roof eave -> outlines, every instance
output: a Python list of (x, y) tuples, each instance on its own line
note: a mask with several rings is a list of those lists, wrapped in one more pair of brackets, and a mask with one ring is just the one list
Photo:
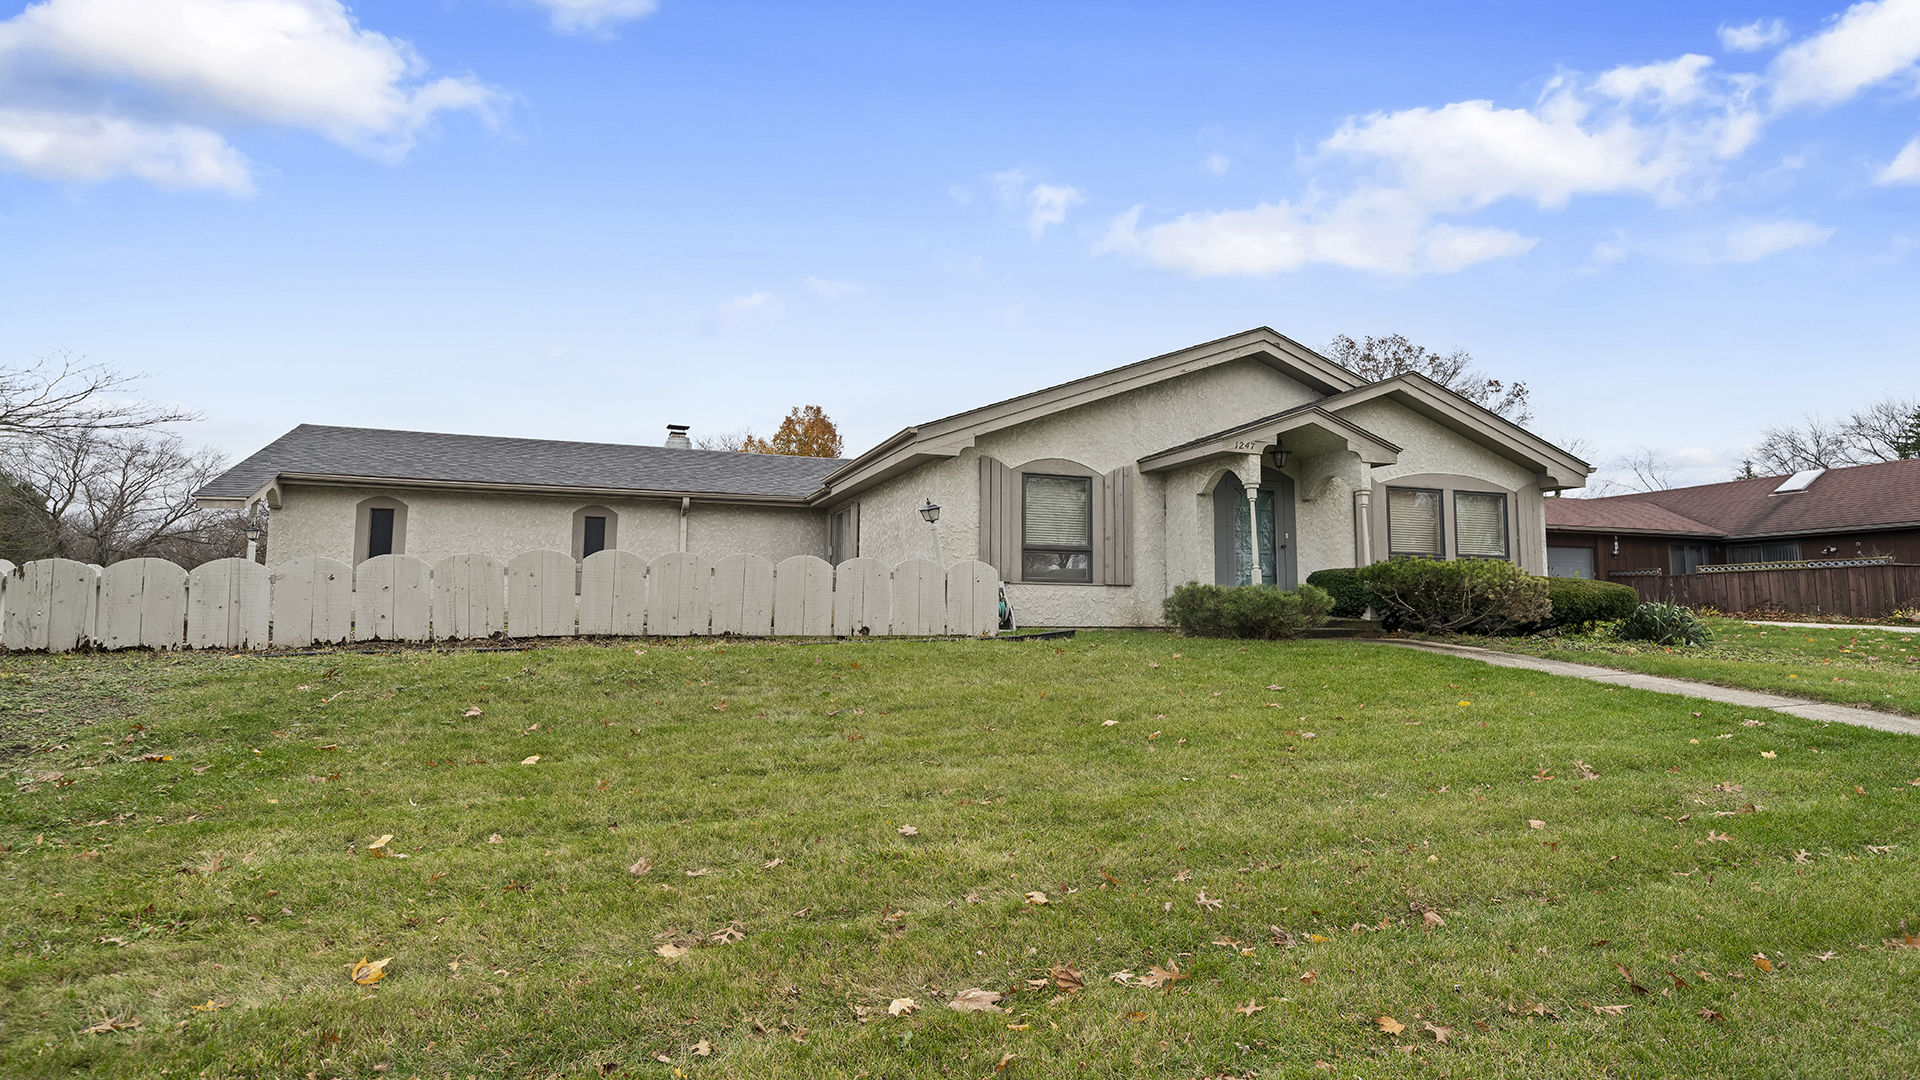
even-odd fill
[[(710, 503), (807, 507), (819, 491), (803, 495), (768, 495), (749, 493), (594, 486), (527, 484), (289, 472), (282, 472), (270, 487), (291, 483), (319, 486), (387, 487), (414, 490), (463, 491), (491, 494), (521, 494), (651, 499), (673, 499), (690, 498)], [(247, 504), (260, 498), (255, 496)]]

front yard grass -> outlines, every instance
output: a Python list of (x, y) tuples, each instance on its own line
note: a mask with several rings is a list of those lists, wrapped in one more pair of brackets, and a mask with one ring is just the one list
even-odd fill
[(1539, 638), (1459, 638), (1453, 640), (1549, 658), (1862, 707), (1920, 717), (1920, 635), (1866, 625), (1832, 629), (1779, 625), (1760, 625), (1728, 618), (1703, 619), (1713, 633), (1713, 641), (1701, 647), (1672, 647), (1616, 640), (1604, 631)]
[[(744, 1077), (1911, 1076), (1920, 1041), (1920, 923), (1920, 740), (1352, 641), (1235, 644), (1138, 632), (1047, 642), (631, 642), (484, 653), (244, 657), (134, 654), (0, 658), (0, 726), (10, 780), (0, 813), (0, 1074), (12, 1077)], [(969, 988), (1001, 993), (1004, 1012), (958, 1013), (946, 1004)], [(356, 985), (352, 965), (391, 957), (383, 982)]]

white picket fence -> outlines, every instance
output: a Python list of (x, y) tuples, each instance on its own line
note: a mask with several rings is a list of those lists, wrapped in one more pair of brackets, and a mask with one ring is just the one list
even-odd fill
[(930, 561), (910, 560), (889, 568), (872, 559), (855, 558), (835, 568), (816, 556), (794, 556), (777, 564), (752, 554), (732, 554), (714, 564), (690, 553), (665, 553), (649, 563), (630, 552), (607, 549), (578, 563), (562, 551), (529, 551), (504, 562), (478, 553), (448, 557), (433, 565), (406, 555), (379, 556), (355, 566), (313, 556), (271, 568), (243, 559), (219, 559), (188, 571), (161, 559), (135, 559), (103, 567), (62, 559), (37, 560), (19, 567), (0, 559), (0, 644), (11, 650), (67, 651), (78, 647), (251, 650), (369, 641), (417, 642), (491, 637), (529, 638), (598, 635), (876, 636), (993, 635), (998, 627), (998, 576), (990, 564), (965, 560), (943, 569)]

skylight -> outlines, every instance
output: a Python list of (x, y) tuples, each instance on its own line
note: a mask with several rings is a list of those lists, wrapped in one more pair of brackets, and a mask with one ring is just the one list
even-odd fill
[(1773, 495), (1786, 494), (1804, 491), (1821, 475), (1826, 471), (1824, 467), (1796, 472), (1771, 493)]

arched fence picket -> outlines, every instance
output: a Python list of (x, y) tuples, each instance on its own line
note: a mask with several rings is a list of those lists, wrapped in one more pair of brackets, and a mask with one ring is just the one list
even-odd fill
[(561, 551), (525, 552), (506, 563), (478, 553), (448, 557), (433, 565), (405, 554), (373, 557), (354, 567), (323, 557), (302, 558), (271, 568), (238, 557), (211, 561), (188, 572), (162, 559), (134, 559), (103, 568), (65, 559), (34, 560), (18, 568), (0, 559), (0, 643), (10, 650), (60, 652), (80, 647), (255, 650), (293, 648), (361, 641), (415, 642), (482, 638), (503, 633), (516, 638), (592, 636), (868, 636), (993, 635), (998, 624), (998, 580), (990, 564), (968, 560), (943, 568), (921, 559), (890, 567), (872, 558), (850, 559), (835, 568), (816, 556), (793, 556), (776, 565), (759, 555), (735, 553), (713, 564), (691, 553), (665, 553), (649, 563), (630, 551), (604, 550), (577, 562)]

